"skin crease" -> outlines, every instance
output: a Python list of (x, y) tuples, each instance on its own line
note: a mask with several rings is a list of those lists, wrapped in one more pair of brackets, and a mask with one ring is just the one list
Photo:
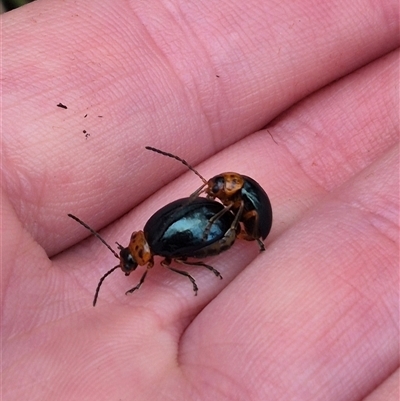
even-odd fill
[[(396, 1), (266, 2), (154, 1), (94, 2), (41, 0), (2, 16), (3, 35), (2, 154), (2, 391), (4, 400), (308, 400), (398, 400), (399, 234), (398, 73), (398, 5)], [(206, 179), (223, 171), (236, 171), (256, 179), (269, 194), (275, 219), (263, 255), (254, 242), (237, 241), (228, 252), (206, 260), (225, 277), (221, 281), (204, 268), (188, 268), (199, 285), (199, 295), (194, 298), (190, 281), (159, 266), (159, 258), (140, 291), (129, 296), (123, 294), (139, 280), (143, 267), (127, 278), (118, 270), (104, 281), (96, 308), (91, 306), (98, 279), (117, 262), (107, 248), (80, 226), (66, 216), (71, 212), (99, 231), (114, 248), (115, 240), (126, 246), (132, 231), (141, 230), (151, 214), (168, 202), (191, 193), (202, 183), (178, 162), (144, 150), (147, 144), (186, 158)]]

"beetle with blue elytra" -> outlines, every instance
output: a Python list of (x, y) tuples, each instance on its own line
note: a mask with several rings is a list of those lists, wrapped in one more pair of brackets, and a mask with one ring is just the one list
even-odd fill
[(202, 258), (218, 254), (230, 248), (233, 244), (237, 236), (237, 217), (231, 212), (222, 214), (212, 225), (205, 239), (204, 233), (210, 220), (225, 207), (220, 203), (206, 198), (199, 197), (195, 199), (185, 198), (176, 200), (163, 207), (153, 214), (147, 222), (142, 231), (133, 232), (128, 246), (124, 247), (117, 243), (119, 254), (94, 230), (81, 220), (72, 214), (67, 215), (86, 228), (94, 235), (103, 242), (119, 261), (117, 265), (103, 275), (98, 284), (92, 306), (96, 305), (100, 288), (105, 278), (120, 267), (127, 277), (139, 266), (147, 266), (138, 284), (126, 292), (126, 294), (134, 292), (141, 287), (149, 270), (154, 266), (154, 256), (165, 257), (160, 264), (176, 273), (183, 275), (191, 281), (196, 296), (198, 287), (194, 278), (187, 272), (171, 266), (172, 261), (182, 264), (193, 266), (202, 266), (213, 272), (217, 277), (222, 278), (221, 274), (211, 266), (201, 261), (188, 261), (187, 258)]

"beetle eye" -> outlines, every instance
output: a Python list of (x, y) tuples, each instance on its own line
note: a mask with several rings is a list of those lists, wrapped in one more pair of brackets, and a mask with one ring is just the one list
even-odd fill
[(219, 177), (215, 179), (214, 184), (212, 188), (212, 192), (215, 194), (216, 194), (222, 190), (224, 189), (225, 181), (226, 180), (222, 177)]
[(128, 275), (137, 268), (138, 264), (137, 263), (132, 256), (131, 251), (130, 253), (129, 248), (123, 248), (120, 250), (120, 254), (121, 268), (125, 274), (126, 275)]

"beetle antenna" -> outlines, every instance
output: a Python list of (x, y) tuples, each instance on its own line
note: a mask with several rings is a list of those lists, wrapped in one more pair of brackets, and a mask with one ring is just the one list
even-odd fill
[(118, 265), (114, 267), (113, 268), (103, 275), (99, 282), (95, 292), (95, 296), (93, 302), (93, 306), (94, 308), (97, 302), (99, 291), (102, 284), (106, 277), (109, 275), (118, 268), (121, 266), (119, 265)]
[[(120, 259), (119, 255), (115, 252), (107, 242), (101, 237), (99, 233), (98, 233), (85, 223), (81, 220), (75, 216), (71, 214), (68, 214), (68, 216), (76, 221), (87, 229), (104, 244), (114, 255), (117, 259)], [(110, 270), (109, 274), (111, 272)]]
[(203, 176), (201, 176), (199, 172), (193, 168), (190, 164), (183, 159), (177, 156), (167, 152), (162, 151), (153, 147), (148, 146), (144, 147), (148, 150), (155, 152), (174, 159), (182, 163), (183, 164), (199, 177), (203, 182), (206, 186), (208, 183)]

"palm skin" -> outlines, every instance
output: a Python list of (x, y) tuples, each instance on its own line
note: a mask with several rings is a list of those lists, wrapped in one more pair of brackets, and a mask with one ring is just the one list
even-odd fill
[[(58, 400), (90, 399), (175, 400), (396, 400), (398, 388), (398, 238), (398, 24), (395, 1), (359, 9), (348, 2), (277, 4), (270, 2), (185, 2), (175, 3), (145, 2), (103, 3), (41, 1), (3, 16), (3, 32), (2, 245), (3, 255), (2, 281), (3, 399)], [(197, 167), (206, 179), (226, 170), (254, 177), (270, 195), (275, 220), (262, 255), (255, 242), (238, 241), (228, 252), (206, 260), (225, 277), (220, 281), (206, 269), (191, 268), (200, 290), (195, 298), (189, 281), (156, 265), (139, 291), (125, 297), (124, 292), (136, 284), (143, 270), (127, 278), (118, 270), (104, 282), (96, 308), (91, 305), (98, 279), (116, 263), (111, 253), (96, 238), (85, 239), (89, 233), (66, 216), (72, 212), (99, 231), (111, 245), (115, 240), (126, 246), (132, 231), (141, 230), (152, 213), (168, 202), (190, 194), (202, 183), (179, 163), (144, 150), (146, 144), (180, 155)], [(55, 107), (60, 102), (68, 106), (67, 110)]]

